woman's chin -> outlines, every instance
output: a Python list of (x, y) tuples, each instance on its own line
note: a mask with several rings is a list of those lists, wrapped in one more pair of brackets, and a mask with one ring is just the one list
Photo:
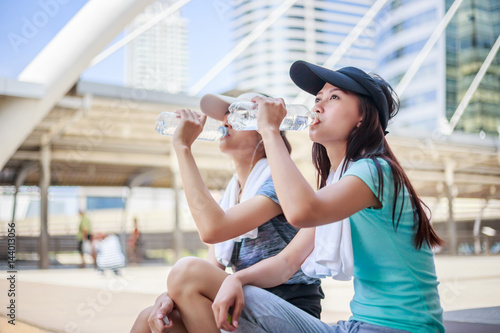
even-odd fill
[(318, 136), (318, 134), (316, 130), (311, 128), (309, 131), (309, 137), (311, 141), (316, 142), (317, 142)]
[(219, 149), (222, 153), (227, 155), (230, 156), (236, 153), (238, 153), (239, 149), (225, 139), (219, 142)]
[(219, 141), (219, 150), (223, 153), (225, 153), (227, 149), (226, 139), (224, 138)]
[(324, 143), (328, 142), (328, 138), (326, 141), (324, 135), (321, 135), (321, 133), (313, 130), (309, 132), (309, 138), (312, 142), (324, 145)]

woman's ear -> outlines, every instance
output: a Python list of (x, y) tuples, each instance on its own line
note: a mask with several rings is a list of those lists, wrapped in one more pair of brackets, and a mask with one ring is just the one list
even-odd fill
[(356, 127), (359, 128), (361, 126), (362, 120), (361, 120), (357, 123)]

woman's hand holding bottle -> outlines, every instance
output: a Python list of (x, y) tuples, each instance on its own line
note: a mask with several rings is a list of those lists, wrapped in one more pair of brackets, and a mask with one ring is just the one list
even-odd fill
[(283, 99), (279, 98), (279, 99), (256, 97), (251, 100), (258, 105), (257, 123), (258, 131), (261, 135), (268, 130), (279, 133), (280, 129), (280, 125), (287, 114), (286, 106)]
[(207, 117), (206, 115), (201, 115), (195, 112), (188, 109), (179, 109), (174, 113), (181, 119), (175, 130), (173, 137), (173, 143), (174, 147), (185, 147), (190, 148), (193, 143), (203, 130)]

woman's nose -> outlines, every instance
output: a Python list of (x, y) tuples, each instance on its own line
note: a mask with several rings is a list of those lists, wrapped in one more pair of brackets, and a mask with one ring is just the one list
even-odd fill
[(321, 103), (322, 102), (319, 102), (315, 104), (313, 108), (312, 112), (321, 113), (324, 111), (323, 106)]

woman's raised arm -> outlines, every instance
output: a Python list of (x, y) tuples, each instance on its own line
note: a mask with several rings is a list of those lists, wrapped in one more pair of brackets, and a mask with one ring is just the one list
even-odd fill
[(181, 116), (181, 121), (174, 135), (173, 144), (178, 161), (180, 174), (188, 204), (202, 241), (211, 244), (221, 242), (241, 235), (256, 228), (281, 213), (281, 207), (269, 198), (262, 196), (257, 196), (250, 199), (225, 211), (219, 205), (213, 198), (203, 180), (191, 151), (191, 145), (202, 130), (207, 116), (201, 116), (189, 110), (180, 110), (176, 112)]
[[(345, 177), (336, 183), (316, 191), (310, 185), (293, 162), (280, 136), (279, 125), (287, 111), (282, 100), (257, 97), (253, 100), (259, 104), (258, 122), (259, 132), (262, 136), (266, 151), (276, 192), (279, 199), (283, 212), (289, 223), (298, 228), (313, 227), (341, 220), (365, 208), (379, 205), (378, 200), (368, 186), (361, 179), (351, 176)], [(289, 184), (293, 181), (293, 186)]]

